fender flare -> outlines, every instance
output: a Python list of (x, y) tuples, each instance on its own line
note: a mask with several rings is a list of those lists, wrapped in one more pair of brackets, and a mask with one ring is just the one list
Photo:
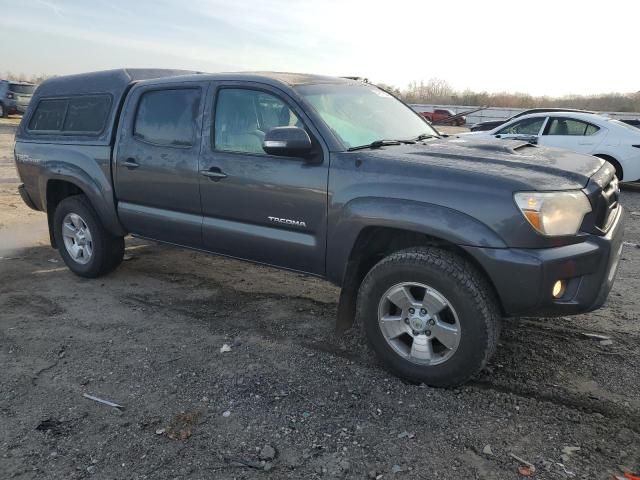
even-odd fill
[(383, 227), (409, 231), (442, 240), (459, 246), (476, 246), (494, 248), (506, 248), (507, 246), (499, 235), (489, 227), (471, 216), (459, 211), (436, 204), (419, 202), (402, 199), (371, 197), (362, 197), (350, 201), (341, 207), (328, 234), (327, 251), (327, 278), (341, 286), (345, 276), (347, 264), (360, 233), (367, 227)]
[(49, 187), (49, 181), (56, 180), (67, 182), (75, 186), (85, 194), (96, 211), (106, 230), (113, 235), (118, 236), (124, 236), (126, 232), (120, 223), (117, 214), (112, 190), (105, 191), (101, 186), (99, 182), (83, 169), (74, 164), (65, 162), (52, 162), (54, 165), (48, 165), (44, 173), (39, 179), (39, 185), (40, 197), (42, 200), (43, 211), (49, 212), (47, 201), (47, 191)]

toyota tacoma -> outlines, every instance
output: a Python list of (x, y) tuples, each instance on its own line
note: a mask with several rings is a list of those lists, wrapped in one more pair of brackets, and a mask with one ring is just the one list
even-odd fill
[(341, 287), (337, 321), (339, 331), (356, 324), (362, 327), (373, 350), (390, 371), (410, 381), (445, 387), (463, 384), (480, 371), (496, 349), (501, 318), (521, 315), (555, 317), (591, 311), (603, 305), (613, 283), (622, 247), (623, 215), (614, 168), (603, 159), (517, 142), (442, 136), (403, 102), (373, 85), (349, 79), (286, 73), (207, 74), (174, 70), (124, 69), (48, 79), (38, 87), (16, 134), (15, 160), (22, 183), (18, 190), (28, 206), (47, 214), (51, 243), (76, 275), (93, 278), (109, 273), (122, 262), (126, 234), (318, 276)]

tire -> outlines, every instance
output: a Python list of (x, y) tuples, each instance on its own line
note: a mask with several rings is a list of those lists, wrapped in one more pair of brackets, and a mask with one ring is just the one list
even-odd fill
[(7, 118), (8, 116), (8, 111), (1, 102), (0, 105), (0, 118)]
[[(359, 290), (356, 318), (365, 331), (370, 346), (386, 368), (396, 375), (411, 382), (422, 383), (436, 387), (455, 387), (465, 383), (482, 370), (497, 347), (500, 325), (500, 315), (494, 295), (483, 276), (470, 264), (461, 257), (438, 248), (427, 247), (403, 250), (389, 255), (373, 267), (366, 276)], [(420, 300), (420, 292), (423, 286), (427, 288), (424, 295), (426, 315), (416, 309), (408, 324), (407, 309), (390, 302), (388, 298), (399, 298), (395, 289), (408, 287), (412, 300)], [(392, 336), (406, 330), (393, 340), (388, 340), (378, 316), (390, 319), (385, 328), (393, 331)], [(417, 347), (415, 353), (420, 356), (426, 355), (425, 350), (431, 350), (430, 359), (412, 357), (415, 343)], [(447, 306), (431, 319), (430, 315), (443, 305)], [(432, 347), (421, 347), (427, 341)], [(428, 319), (428, 325), (424, 327), (424, 319)], [(457, 335), (449, 334), (457, 328)], [(415, 328), (427, 328), (427, 330), (412, 330)], [(400, 320), (391, 320), (400, 316)]]
[[(77, 275), (88, 278), (94, 278), (102, 276), (114, 270), (122, 261), (124, 254), (124, 238), (111, 235), (104, 227), (98, 215), (85, 195), (75, 195), (62, 200), (55, 210), (53, 226), (56, 243), (59, 252), (69, 269)], [(77, 251), (84, 249), (84, 253), (80, 254), (76, 257), (72, 256), (75, 245)], [(75, 230), (77, 235), (70, 237), (71, 229), (65, 228), (65, 224)]]

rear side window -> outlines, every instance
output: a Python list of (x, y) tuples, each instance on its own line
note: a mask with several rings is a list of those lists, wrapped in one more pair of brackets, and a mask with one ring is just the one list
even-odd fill
[(144, 141), (162, 146), (189, 147), (193, 145), (195, 133), (195, 128), (200, 102), (200, 89), (174, 89), (172, 90), (155, 90), (143, 94), (139, 103), (134, 128), (134, 135)]
[(552, 118), (547, 129), (547, 135), (556, 136), (589, 136), (598, 132), (599, 128), (591, 124), (579, 120), (564, 118)]
[(51, 99), (49, 100), (42, 100), (39, 102), (37, 107), (29, 122), (29, 130), (38, 131), (61, 131), (65, 116), (68, 102), (66, 99)]
[(111, 97), (107, 95), (92, 95), (90, 96), (79, 96), (67, 98), (51, 99), (44, 99), (39, 102), (28, 124), (28, 129), (33, 132), (67, 134), (83, 134), (87, 135), (98, 134), (103, 131), (111, 108)]

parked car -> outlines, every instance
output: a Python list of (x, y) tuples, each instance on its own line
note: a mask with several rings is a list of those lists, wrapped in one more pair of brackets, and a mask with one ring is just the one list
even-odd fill
[(617, 179), (627, 181), (637, 181), (640, 177), (640, 129), (623, 122), (596, 114), (564, 111), (529, 114), (512, 120), (489, 132), (476, 132), (465, 134), (477, 137), (492, 137), (506, 139), (524, 140), (542, 146), (561, 148), (578, 153), (593, 155), (605, 159), (615, 167)]
[[(72, 272), (89, 279), (107, 274), (122, 262), (126, 234), (319, 276), (341, 287), (337, 324), (340, 330), (351, 326), (355, 318), (384, 365), (402, 378), (435, 386), (461, 385), (481, 370), (497, 347), (501, 316), (564, 316), (598, 309), (612, 287), (622, 248), (623, 218), (613, 166), (599, 158), (533, 146), (526, 142), (506, 144), (489, 138), (440, 137), (424, 119), (400, 101), (375, 86), (351, 80), (311, 75), (274, 73), (203, 74), (156, 70), (118, 70), (48, 79), (37, 90), (16, 134), (15, 161), (22, 183), (18, 190), (28, 207), (47, 213), (51, 242)], [(255, 319), (248, 316), (239, 328), (254, 329)]]
[(501, 125), (523, 116), (535, 113), (567, 112), (580, 113), (596, 113), (591, 111), (556, 108), (535, 108), (533, 109), (525, 110), (507, 119), (480, 122), (475, 124), (470, 127), (470, 131), (474, 132), (477, 131), (489, 131), (494, 129)]
[(465, 125), (466, 121), (466, 116), (458, 116), (452, 111), (448, 109), (434, 109), (434, 112), (418, 112), (433, 124), (448, 125), (460, 126)]
[(23, 114), (26, 110), (31, 100), (35, 87), (33, 84), (24, 82), (17, 82), (5, 80), (0, 80), (0, 117), (6, 117), (12, 114)]

